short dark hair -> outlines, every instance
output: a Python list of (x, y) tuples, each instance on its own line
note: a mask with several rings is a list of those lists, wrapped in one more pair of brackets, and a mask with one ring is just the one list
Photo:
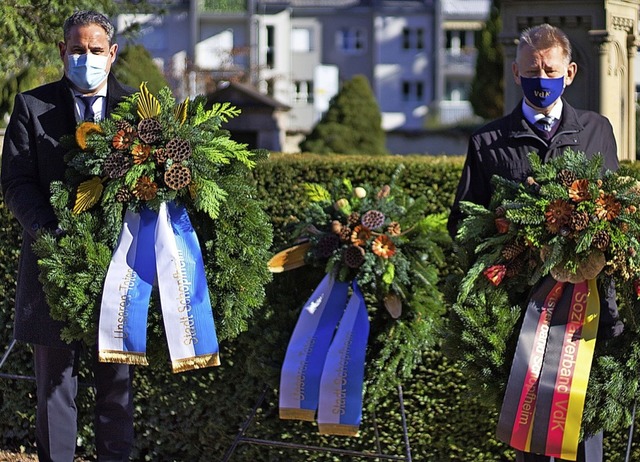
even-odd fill
[(559, 28), (546, 24), (542, 24), (537, 26), (526, 29), (521, 33), (517, 49), (518, 53), (523, 47), (528, 46), (536, 50), (543, 50), (558, 46), (562, 49), (566, 64), (571, 63), (572, 51), (571, 44), (566, 34)]
[(74, 13), (66, 19), (63, 25), (63, 30), (64, 40), (67, 41), (71, 30), (74, 26), (83, 26), (95, 24), (101, 27), (105, 30), (109, 44), (110, 46), (112, 43), (115, 31), (114, 27), (106, 16), (99, 12), (88, 10), (82, 10)]

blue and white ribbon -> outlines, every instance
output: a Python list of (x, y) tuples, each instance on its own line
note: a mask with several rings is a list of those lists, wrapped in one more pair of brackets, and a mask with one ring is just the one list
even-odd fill
[(336, 281), (331, 275), (326, 275), (305, 304), (298, 319), (289, 343), (281, 371), (279, 406), (279, 418), (313, 421), (318, 407), (320, 381), (325, 360), (337, 325), (343, 314), (347, 297), (348, 283)]
[(320, 386), (320, 393), (318, 415), (319, 433), (326, 434), (352, 436), (357, 435), (362, 415), (362, 400), (366, 349), (370, 326), (365, 301), (355, 279), (352, 286), (353, 291), (330, 348), (324, 366)]
[(365, 355), (369, 331), (369, 322), (364, 298), (354, 280), (351, 297), (347, 305), (348, 283), (335, 281), (332, 275), (326, 275), (304, 306), (290, 340), (281, 371), (280, 392), (280, 418), (313, 421), (317, 412), (320, 433), (340, 435), (356, 435), (361, 421)]
[(173, 371), (177, 372), (204, 367), (219, 365), (219, 350), (202, 256), (197, 237), (184, 207), (169, 203), (162, 203), (157, 213), (145, 208), (139, 213), (127, 211), (120, 237), (109, 267), (105, 281), (100, 315), (98, 344), (100, 361), (133, 364), (146, 364), (146, 331), (148, 308), (152, 287), (157, 283)]

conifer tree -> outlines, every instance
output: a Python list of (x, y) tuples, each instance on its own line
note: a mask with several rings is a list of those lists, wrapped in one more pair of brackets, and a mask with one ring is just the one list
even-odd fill
[(377, 102), (366, 77), (362, 75), (356, 75), (350, 80), (345, 82), (337, 95), (333, 98), (327, 111), (312, 131), (300, 145), (302, 152), (379, 155), (386, 153), (385, 142), (385, 134), (381, 125), (381, 115)]
[(139, 87), (142, 82), (147, 82), (147, 88), (153, 93), (159, 92), (161, 88), (168, 86), (166, 79), (158, 67), (153, 61), (151, 54), (145, 49), (143, 45), (138, 44), (136, 45), (127, 45), (123, 50), (118, 52), (118, 56), (114, 64), (113, 69), (114, 74), (119, 81), (124, 84), (129, 85), (135, 88)]
[(469, 99), (476, 114), (486, 119), (494, 119), (502, 116), (504, 109), (504, 90), (503, 67), (504, 56), (503, 49), (498, 36), (502, 26), (500, 14), (500, 0), (493, 0), (489, 17), (479, 35), (479, 40), (477, 41), (478, 51), (475, 76), (472, 82)]

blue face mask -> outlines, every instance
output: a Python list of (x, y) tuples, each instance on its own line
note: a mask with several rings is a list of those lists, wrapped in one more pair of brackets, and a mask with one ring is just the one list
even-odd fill
[(554, 78), (547, 78), (535, 77), (531, 78), (520, 76), (522, 90), (525, 97), (530, 103), (539, 108), (546, 108), (555, 102), (562, 94), (564, 90), (564, 77)]
[(107, 76), (106, 68), (108, 61), (108, 57), (89, 53), (84, 54), (74, 54), (68, 56), (68, 69), (67, 76), (79, 89), (86, 90), (94, 90), (102, 83)]

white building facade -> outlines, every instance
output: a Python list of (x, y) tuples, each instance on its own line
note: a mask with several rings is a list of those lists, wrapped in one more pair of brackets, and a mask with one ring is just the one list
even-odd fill
[(360, 73), (367, 77), (380, 107), (383, 126), (389, 137), (415, 137), (434, 129), (453, 125), (473, 119), (473, 112), (468, 101), (469, 88), (475, 71), (475, 36), (488, 16), (491, 0), (229, 0), (222, 2), (211, 0), (174, 0), (167, 6), (165, 15), (122, 15), (117, 18), (118, 31), (135, 22), (140, 23), (140, 33), (136, 40), (149, 50), (163, 70), (178, 97), (213, 92), (220, 83), (232, 81), (248, 84), (290, 108), (285, 121), (288, 143), (282, 150), (295, 152), (297, 144), (321, 117), (341, 83)]

